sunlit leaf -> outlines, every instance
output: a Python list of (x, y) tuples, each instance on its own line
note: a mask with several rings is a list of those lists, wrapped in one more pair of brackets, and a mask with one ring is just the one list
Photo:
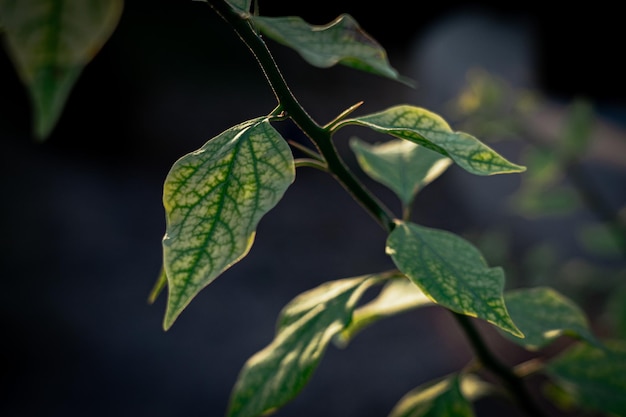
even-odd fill
[(611, 341), (603, 341), (607, 349), (599, 349), (587, 344), (579, 343), (570, 348), (549, 363), (546, 368), (546, 372), (561, 389), (570, 394), (572, 398), (582, 407), (586, 409), (599, 411), (617, 416), (623, 416), (626, 409), (626, 342), (613, 340)]
[(168, 281), (168, 302), (163, 328), (168, 329), (180, 313), (198, 293), (224, 271), (244, 257), (248, 252), (253, 242), (257, 225), (263, 215), (275, 206), (295, 177), (294, 161), (288, 144), (265, 118), (258, 118), (233, 127), (210, 140), (201, 148), (179, 159), (172, 167), (165, 181), (163, 201), (167, 217), (167, 229), (163, 241), (164, 265)]
[(546, 287), (535, 287), (533, 288), (512, 290), (505, 293), (505, 301), (510, 315), (517, 326), (524, 334), (526, 338), (519, 338), (503, 332), (504, 336), (530, 350), (535, 350), (543, 348), (560, 336), (567, 335), (582, 339), (599, 347), (603, 346), (590, 331), (587, 319), (582, 310), (572, 301), (553, 289)]
[(411, 83), (408, 79), (401, 77), (395, 69), (389, 65), (386, 51), (369, 35), (361, 28), (354, 18), (347, 14), (343, 14), (333, 21), (326, 25), (310, 25), (299, 17), (266, 17), (258, 16), (254, 18), (255, 25), (268, 37), (297, 51), (309, 64), (322, 68), (326, 68), (339, 64), (363, 71), (379, 75), (406, 83)]
[(471, 405), (463, 396), (461, 390), (458, 376), (453, 376), (434, 382), (427, 383), (411, 391), (403, 397), (390, 413), (388, 417), (473, 417), (474, 413)]
[(329, 282), (299, 295), (284, 308), (278, 322), (277, 334), (271, 343), (248, 360), (239, 375), (232, 394), (228, 412), (228, 417), (255, 417), (281, 407), (295, 397), (309, 381), (333, 336), (340, 331), (350, 322), (353, 309), (365, 290), (378, 282), (377, 276), (365, 276)]
[(351, 148), (355, 154), (360, 167), (373, 179), (385, 185), (394, 191), (405, 205), (409, 206), (417, 192), (441, 175), (451, 163), (450, 159), (417, 144), (403, 140), (394, 140), (383, 143), (371, 145), (354, 137), (350, 142)]
[(454, 132), (443, 118), (425, 109), (408, 105), (398, 105), (377, 113), (351, 119), (347, 119), (336, 126), (352, 124), (368, 127), (374, 130), (416, 143), (449, 157), (461, 167), (471, 173), (478, 175), (486, 175), (521, 172), (526, 168), (510, 162), (488, 146), (469, 134), (462, 132)]
[(111, 35), (117, 25), (122, 12), (123, 0), (0, 0), (0, 25), (4, 26), (6, 46), (19, 75), (29, 91), (33, 108), (35, 136), (41, 140), (45, 139), (57, 123), (71, 90), (84, 67), (91, 61)]
[(363, 306), (356, 309), (353, 316), (352, 321), (334, 340), (339, 346), (344, 347), (361, 331), (368, 326), (384, 318), (392, 316), (413, 309), (423, 306), (432, 305), (431, 300), (423, 294), (419, 288), (405, 277), (400, 277), (395, 279), (388, 281), (376, 298)]
[(509, 315), (503, 299), (504, 275), (502, 268), (494, 268), (488, 267), (481, 253), (469, 242), (457, 235), (449, 232), (424, 227), (411, 223), (397, 221), (396, 227), (388, 237), (386, 251), (392, 258), (399, 270), (405, 274), (430, 298), (436, 303), (458, 313), (480, 318), (516, 336), (524, 337)]

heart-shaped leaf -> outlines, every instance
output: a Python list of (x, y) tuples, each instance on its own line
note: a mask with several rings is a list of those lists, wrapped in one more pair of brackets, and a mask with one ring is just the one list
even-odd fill
[(257, 225), (263, 215), (275, 206), (295, 177), (294, 161), (288, 144), (270, 124), (266, 118), (257, 118), (231, 128), (210, 140), (201, 148), (179, 159), (172, 167), (165, 181), (163, 201), (167, 217), (167, 229), (163, 240), (164, 264), (169, 289), (164, 328), (168, 329), (180, 313), (198, 293), (224, 271), (244, 257), (248, 252), (253, 242)]
[(520, 172), (524, 171), (525, 167), (511, 163), (491, 148), (474, 137), (464, 132), (454, 132), (443, 118), (425, 109), (408, 105), (399, 105), (380, 112), (356, 118), (347, 119), (337, 124), (336, 128), (349, 124), (361, 125), (371, 129), (422, 145), (452, 159), (461, 167), (471, 173), (478, 175), (487, 175)]

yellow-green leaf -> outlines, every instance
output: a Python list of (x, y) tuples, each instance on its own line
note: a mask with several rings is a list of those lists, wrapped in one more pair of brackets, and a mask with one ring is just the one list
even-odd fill
[(413, 309), (423, 306), (433, 305), (431, 301), (420, 289), (404, 276), (400, 276), (387, 282), (376, 298), (363, 306), (356, 309), (351, 322), (334, 340), (339, 346), (344, 347), (361, 331), (368, 326), (384, 318), (392, 316)]
[(387, 186), (397, 194), (405, 206), (410, 205), (414, 197), (420, 190), (442, 174), (451, 163), (451, 159), (415, 143), (403, 140), (396, 140), (372, 145), (357, 138), (352, 138), (350, 145), (357, 158), (358, 163), (365, 173), (375, 180)]
[(462, 393), (458, 376), (455, 375), (435, 382), (430, 382), (416, 388), (405, 395), (394, 408), (389, 415), (389, 417), (473, 417), (474, 413), (471, 405), (465, 398)]
[(422, 108), (408, 105), (399, 105), (380, 112), (356, 118), (347, 119), (338, 124), (337, 128), (342, 125), (353, 124), (368, 127), (376, 131), (387, 134), (422, 145), (443, 155), (449, 157), (462, 168), (473, 174), (484, 175), (523, 172), (525, 167), (510, 162), (491, 148), (474, 137), (464, 132), (454, 132), (445, 120), (438, 115)]
[(349, 323), (356, 304), (365, 290), (379, 281), (379, 276), (363, 276), (355, 278), (349, 278), (325, 283), (294, 298), (282, 311), (278, 321), (277, 334), (271, 343), (248, 360), (241, 371), (232, 392), (227, 417), (255, 417), (266, 414), (281, 407), (295, 397), (309, 381), (333, 336)]
[(163, 240), (164, 266), (168, 282), (168, 302), (163, 328), (168, 329), (181, 312), (198, 293), (224, 271), (244, 257), (248, 252), (253, 242), (257, 225), (263, 215), (275, 206), (295, 177), (294, 161), (287, 143), (265, 118), (257, 118), (231, 128), (210, 140), (201, 148), (179, 159), (172, 167), (165, 181), (163, 201), (167, 217), (167, 229)]
[(573, 346), (558, 356), (547, 365), (546, 370), (551, 379), (579, 405), (585, 409), (599, 411), (618, 417), (626, 415), (626, 343), (622, 340), (603, 341), (605, 349), (599, 349), (587, 344), (580, 343)]
[(504, 273), (501, 267), (488, 267), (481, 253), (469, 242), (454, 233), (423, 227), (412, 223), (397, 221), (396, 227), (388, 237), (386, 251), (392, 258), (398, 268), (434, 302), (458, 313), (480, 318), (516, 336), (523, 337), (523, 333), (517, 327), (509, 315), (503, 297)]
[(343, 14), (327, 25), (310, 25), (299, 17), (266, 17), (260, 16), (254, 17), (254, 23), (260, 30), (264, 34), (278, 42), (296, 50), (309, 64), (322, 68), (326, 68), (339, 64), (363, 71), (375, 74), (410, 84), (407, 78), (399, 76), (398, 72), (389, 64), (386, 51), (369, 35), (361, 28), (354, 18), (347, 14)]
[(506, 333), (502, 334), (518, 344), (530, 350), (535, 350), (543, 348), (561, 335), (567, 335), (583, 339), (600, 348), (602, 345), (590, 331), (587, 319), (581, 309), (572, 301), (553, 289), (546, 287), (537, 287), (525, 289), (516, 289), (505, 293), (505, 301), (510, 315), (518, 327), (524, 334), (526, 338), (519, 338)]
[(4, 26), (8, 51), (20, 77), (29, 90), (34, 114), (34, 135), (41, 140), (45, 139), (54, 127), (63, 109), (70, 91), (85, 65), (89, 63), (108, 39), (117, 25), (123, 8), (123, 0), (0, 0), (0, 25)]

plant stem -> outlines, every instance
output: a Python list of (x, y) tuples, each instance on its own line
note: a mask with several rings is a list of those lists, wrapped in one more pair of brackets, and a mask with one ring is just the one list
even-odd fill
[(377, 221), (389, 233), (395, 226), (393, 213), (366, 188), (350, 171), (339, 155), (332, 141), (332, 133), (318, 124), (309, 116), (290, 91), (277, 65), (265, 43), (256, 32), (247, 16), (238, 14), (224, 0), (213, 0), (208, 3), (235, 31), (241, 39), (248, 47), (257, 60), (280, 105), (304, 133), (309, 137), (325, 160), (329, 171), (333, 176)]
[(485, 343), (480, 334), (473, 324), (468, 316), (454, 312), (451, 312), (465, 333), (469, 340), (476, 356), (485, 368), (489, 370), (501, 380), (515, 400), (519, 408), (531, 417), (547, 417), (547, 414), (537, 405), (524, 384), (523, 380), (514, 373), (510, 368), (495, 357)]

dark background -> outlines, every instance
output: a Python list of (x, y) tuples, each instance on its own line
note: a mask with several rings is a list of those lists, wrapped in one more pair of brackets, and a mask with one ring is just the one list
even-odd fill
[[(152, 306), (145, 301), (161, 267), (161, 240), (165, 225), (161, 199), (162, 183), (172, 162), (234, 124), (270, 112), (276, 103), (254, 60), (228, 27), (201, 1), (127, 1), (118, 29), (80, 77), (55, 130), (43, 144), (30, 137), (30, 103), (5, 51), (0, 52), (0, 180), (1, 280), (0, 415), (5, 416), (223, 416), (236, 375), (247, 358), (270, 342), (278, 312), (295, 295), (325, 281), (385, 270), (393, 265), (384, 254), (384, 232), (326, 174), (306, 168), (297, 170), (297, 180), (277, 207), (263, 218), (250, 254), (204, 290), (167, 333), (161, 329), (165, 294)], [(363, 113), (406, 102), (440, 111), (464, 81), (464, 73), (471, 65), (486, 65), (517, 84), (536, 87), (559, 103), (582, 95), (595, 101), (601, 113), (619, 126), (625, 123), (622, 37), (615, 11), (603, 7), (557, 10), (500, 2), (436, 2), (408, 7), (358, 1), (261, 2), (262, 15), (300, 15), (312, 24), (323, 24), (346, 12), (387, 49), (392, 66), (419, 83), (415, 91), (395, 82), (341, 68), (317, 69), (304, 64), (295, 53), (269, 42), (290, 86), (313, 117), (323, 124), (356, 101), (364, 100)], [(446, 311), (430, 308), (388, 319), (362, 334), (344, 351), (331, 346), (303, 393), (276, 416), (385, 416), (401, 396), (419, 384), (461, 368), (472, 356), (465, 340)], [(416, 215), (423, 224), (459, 232), (505, 218), (500, 200), (518, 184), (516, 176), (469, 178), (454, 167), (420, 195)], [(478, 404), (483, 415), (517, 415), (502, 402)], [(350, 134), (369, 135), (347, 129), (337, 145), (352, 168), (357, 169), (345, 145)], [(382, 186), (367, 182), (397, 209), (396, 203)], [(504, 358), (517, 358), (521, 353), (505, 343)], [(285, 126), (284, 135), (300, 140), (299, 131)], [(626, 196), (623, 182), (616, 181), (615, 196)], [(515, 159), (515, 148), (500, 148), (504, 155)], [(526, 229), (519, 239), (542, 238)]]

